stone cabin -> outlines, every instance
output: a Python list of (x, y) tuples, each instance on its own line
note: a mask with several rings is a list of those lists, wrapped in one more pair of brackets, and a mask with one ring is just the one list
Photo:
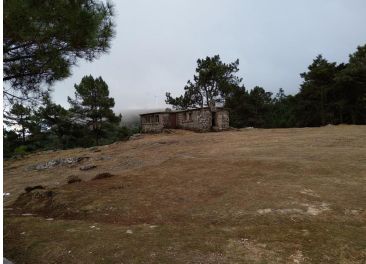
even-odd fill
[(220, 107), (215, 107), (212, 111), (208, 107), (200, 108), (177, 111), (166, 111), (140, 114), (141, 128), (143, 133), (158, 133), (165, 129), (184, 129), (198, 131), (202, 132), (209, 131), (221, 131), (229, 128), (229, 113), (227, 109)]

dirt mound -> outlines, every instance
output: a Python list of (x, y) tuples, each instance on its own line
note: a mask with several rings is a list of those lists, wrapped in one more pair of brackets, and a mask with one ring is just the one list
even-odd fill
[(114, 176), (113, 174), (106, 172), (105, 173), (101, 173), (96, 175), (92, 180), (98, 180), (112, 177)]
[(53, 199), (56, 194), (53, 190), (40, 189), (36, 189), (36, 190), (31, 191), (24, 193), (23, 193), (18, 197), (13, 206), (17, 208), (21, 208), (23, 212), (38, 212), (36, 213), (47, 211), (51, 209), (53, 203)]
[(75, 175), (70, 175), (69, 177), (68, 175), (67, 182), (69, 184), (71, 184), (83, 181), (77, 176)]
[(36, 186), (29, 186), (25, 188), (26, 193), (28, 193), (34, 190), (39, 189), (45, 189), (42, 185), (38, 185)]

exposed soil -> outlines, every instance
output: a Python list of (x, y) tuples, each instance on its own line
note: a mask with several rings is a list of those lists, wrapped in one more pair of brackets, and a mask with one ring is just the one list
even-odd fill
[[(197, 133), (175, 130), (168, 134), (143, 135), (133, 140), (96, 148), (37, 153), (21, 159), (4, 161), (4, 192), (11, 194), (4, 197), (4, 252), (6, 257), (16, 263), (366, 263), (366, 126), (329, 126), (320, 128), (286, 129), (247, 129), (217, 133)], [(81, 160), (75, 164), (59, 163), (55, 166), (43, 166), (41, 170), (32, 169), (37, 164), (49, 164), (49, 160), (66, 160), (88, 157), (87, 162), (96, 166), (93, 170), (79, 171)], [(82, 181), (67, 185), (69, 175), (73, 175)], [(34, 189), (24, 193), (24, 187), (41, 185), (45, 189)]]

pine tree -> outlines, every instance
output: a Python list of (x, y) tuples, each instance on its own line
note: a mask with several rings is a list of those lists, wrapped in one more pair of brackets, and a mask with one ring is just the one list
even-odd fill
[(72, 106), (70, 110), (74, 114), (75, 120), (73, 120), (79, 124), (84, 124), (91, 130), (94, 135), (96, 144), (99, 145), (100, 140), (104, 133), (104, 129), (107, 124), (114, 123), (119, 123), (121, 120), (121, 116), (116, 116), (111, 108), (115, 105), (114, 99), (109, 96), (109, 91), (108, 86), (101, 77), (95, 79), (91, 76), (84, 76), (79, 84), (74, 86), (76, 90), (75, 95), (75, 100), (68, 97), (68, 101)]
[(329, 106), (328, 93), (334, 88), (335, 82), (335, 77), (338, 70), (337, 69), (336, 63), (330, 63), (319, 54), (308, 68), (308, 72), (300, 74), (304, 80), (299, 93), (299, 101), (300, 103), (298, 109), (299, 118), (303, 121), (302, 125), (307, 126), (315, 126), (324, 125), (329, 122), (332, 122), (332, 117), (329, 110)]
[(4, 27), (3, 42), (3, 61), (4, 71), (3, 80), (7, 84), (4, 88), (4, 98), (11, 101), (15, 99), (28, 100), (34, 98), (41, 99), (44, 84), (50, 85), (57, 81), (69, 76), (71, 66), (75, 65), (78, 59), (83, 58), (91, 61), (109, 50), (111, 40), (114, 35), (113, 10), (111, 5), (102, 1), (92, 0), (66, 1), (62, 0), (4, 0), (4, 14), (3, 23)]
[(240, 61), (237, 61), (227, 64), (222, 62), (219, 55), (215, 55), (215, 56), (197, 60), (197, 64), (196, 73), (193, 78), (193, 81), (188, 81), (184, 89), (185, 90), (184, 94), (177, 98), (173, 98), (170, 93), (166, 93), (166, 103), (172, 105), (176, 108), (181, 109), (185, 109), (191, 107), (215, 106), (217, 103), (224, 104), (226, 96), (236, 87), (240, 84), (241, 79), (235, 75), (239, 70), (238, 66)]
[(4, 123), (8, 126), (12, 128), (15, 132), (19, 134), (23, 144), (26, 142), (26, 134), (29, 133), (29, 130), (32, 126), (32, 119), (31, 117), (32, 111), (30, 107), (23, 106), (23, 105), (19, 103), (15, 103), (10, 110), (10, 111), (5, 112), (4, 117)]
[(355, 124), (366, 124), (366, 45), (358, 47), (356, 52), (350, 55), (349, 63), (345, 65), (341, 71), (337, 74), (336, 79), (336, 86), (338, 94), (337, 102), (341, 107), (341, 114), (344, 120), (350, 123)]

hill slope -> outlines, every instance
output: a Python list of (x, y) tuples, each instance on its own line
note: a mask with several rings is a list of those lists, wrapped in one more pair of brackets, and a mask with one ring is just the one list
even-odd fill
[[(4, 192), (9, 192), (10, 196), (5, 196), (4, 243), (5, 256), (19, 263), (243, 263), (364, 263), (366, 259), (366, 126), (331, 126), (319, 128), (258, 130), (251, 129), (218, 133), (196, 133), (184, 131), (175, 131), (171, 134), (145, 135), (138, 139), (95, 148), (40, 153), (15, 161), (6, 161), (4, 167)], [(79, 176), (82, 182), (67, 184), (67, 178), (71, 175)], [(25, 186), (41, 185), (46, 189), (36, 189), (23, 194)], [(93, 169), (83, 171), (79, 168), (88, 165), (95, 165)], [(96, 175), (101, 173), (108, 178), (93, 180)]]

